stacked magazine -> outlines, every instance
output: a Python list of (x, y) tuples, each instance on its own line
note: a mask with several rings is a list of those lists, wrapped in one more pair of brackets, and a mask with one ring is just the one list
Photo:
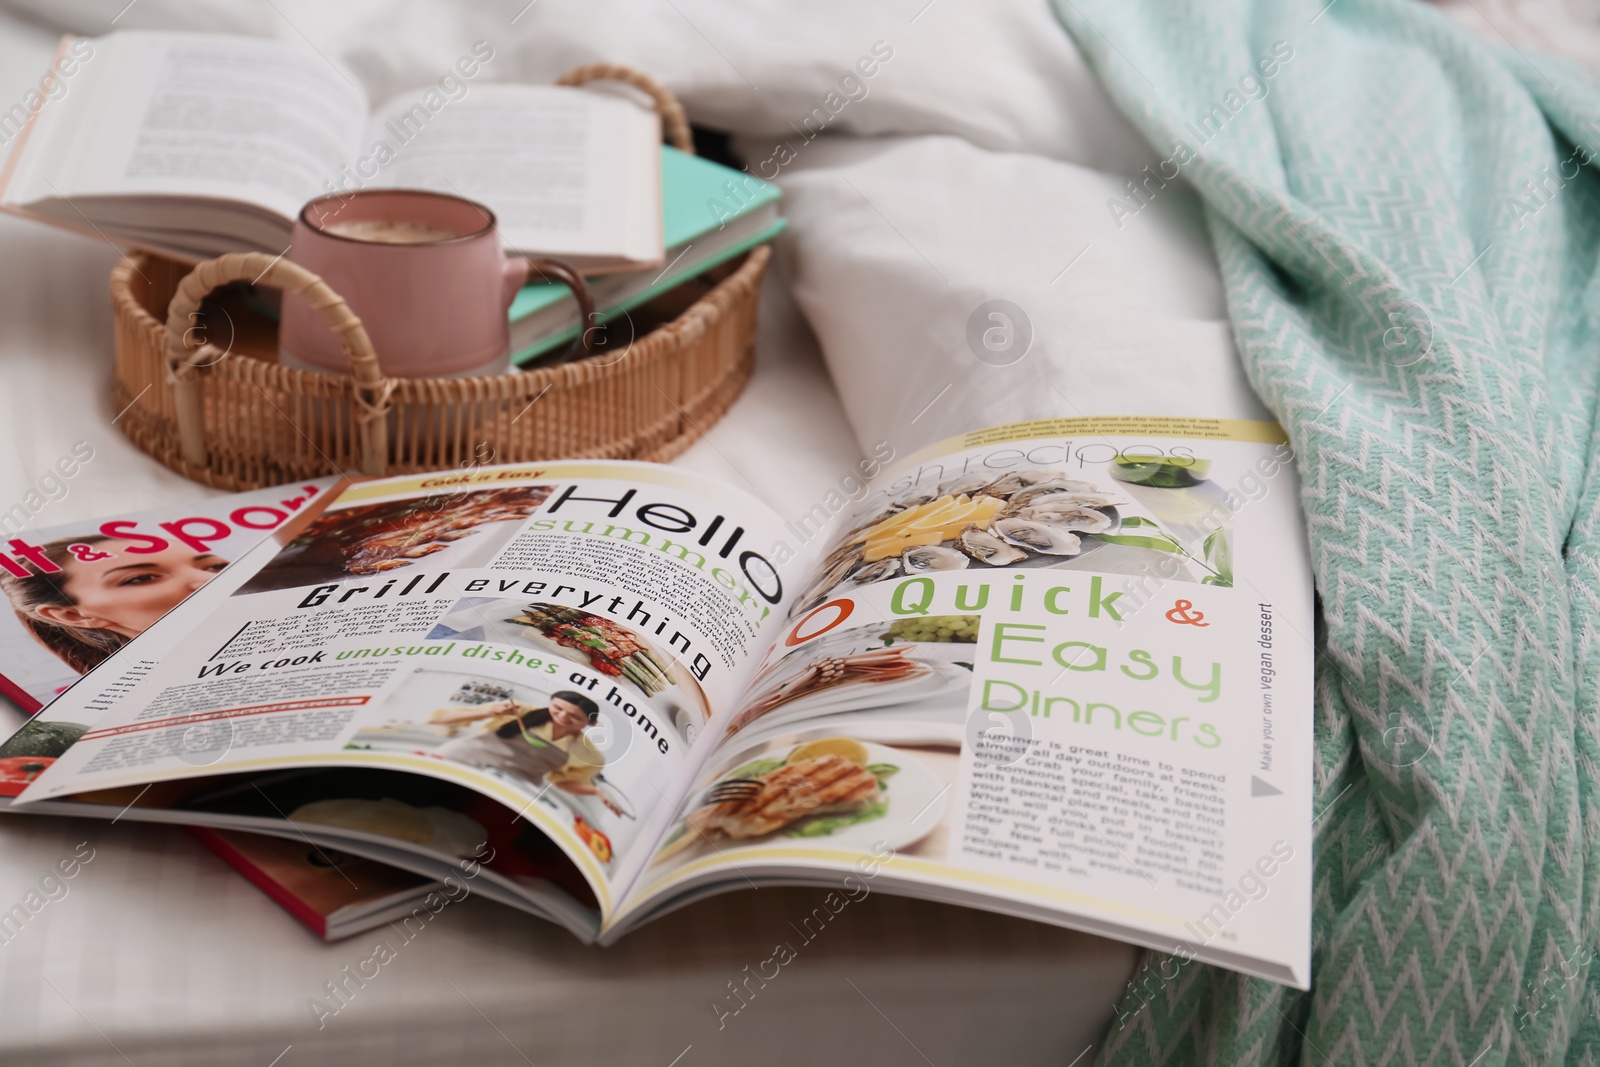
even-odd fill
[[(838, 493), (797, 526), (737, 489), (673, 467), (603, 460), (468, 467), (431, 475), (339, 480), (216, 508), (272, 527), (224, 558), (199, 522), (157, 551), (151, 520), (89, 525), (17, 555), (0, 579), (17, 619), (3, 666), (14, 687), (54, 698), (0, 750), (5, 809), (188, 825), (293, 911), (312, 866), (346, 874), (395, 869), (365, 894), (327, 894), (317, 914), (425, 921), (433, 902), (472, 893), (536, 914), (601, 944), (703, 896), (776, 883), (826, 886), (839, 905), (873, 890), (938, 899), (1104, 934), (1304, 988), (1310, 982), (1312, 590), (1289, 449), (1275, 424), (1223, 420), (1125, 417), (1045, 420), (968, 433), (891, 464), (851, 498)], [(250, 842), (300, 872), (278, 880), (236, 854)]]

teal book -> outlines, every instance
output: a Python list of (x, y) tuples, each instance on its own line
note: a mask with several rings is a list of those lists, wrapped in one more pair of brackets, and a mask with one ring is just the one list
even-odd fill
[[(786, 222), (777, 212), (781, 193), (776, 186), (739, 171), (663, 145), (661, 163), (665, 267), (660, 270), (607, 275), (589, 280), (600, 321), (606, 321), (643, 303), (691, 278), (777, 236)], [(568, 345), (576, 336), (580, 325), (578, 308), (566, 287), (552, 281), (524, 286), (510, 308), (512, 362), (523, 365)]]

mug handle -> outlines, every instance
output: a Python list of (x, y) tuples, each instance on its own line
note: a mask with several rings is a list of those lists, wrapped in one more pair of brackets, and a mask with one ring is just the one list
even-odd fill
[(520, 256), (508, 259), (508, 267), (514, 269), (519, 261), (522, 265), (522, 278), (517, 282), (518, 287), (536, 279), (557, 281), (567, 286), (573, 294), (580, 312), (580, 328), (577, 336), (566, 352), (551, 359), (542, 361), (539, 365), (545, 367), (584, 359), (592, 354), (591, 332), (597, 324), (593, 296), (584, 278), (573, 266), (562, 260), (551, 257)]

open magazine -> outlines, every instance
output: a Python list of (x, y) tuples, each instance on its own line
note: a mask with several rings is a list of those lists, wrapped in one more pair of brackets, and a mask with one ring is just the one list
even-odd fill
[(577, 460), (339, 482), (56, 700), (23, 729), (39, 753), (8, 789), (12, 810), (141, 819), (265, 833), (378, 861), (538, 914), (602, 944), (706, 894), (775, 883), (828, 885), (831, 913), (874, 889), (955, 902), (1105, 934), (1305, 988), (1310, 976), (1312, 590), (1288, 447), (1274, 424), (1197, 419), (1059, 419), (1000, 427), (949, 440), (884, 469), (861, 496), (818, 504), (832, 521), (810, 538), (752, 497), (707, 477), (653, 464)]

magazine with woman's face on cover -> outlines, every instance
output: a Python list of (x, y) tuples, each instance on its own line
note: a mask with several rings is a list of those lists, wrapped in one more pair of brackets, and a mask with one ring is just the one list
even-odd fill
[[(306, 839), (478, 891), (604, 942), (705, 894), (776, 882), (830, 886), (843, 902), (877, 889), (949, 900), (1115, 936), (1303, 987), (1309, 978), (1310, 592), (1287, 445), (1273, 424), (1135, 417), (1029, 422), (962, 436), (874, 472), (821, 536), (809, 539), (758, 501), (715, 480), (654, 464), (569, 460), (352, 481), (320, 495), (67, 692), (8, 744), (28, 763), (9, 777), (12, 807), (191, 823)], [(99, 605), (73, 572), (74, 619)]]
[(107, 518), (33, 529), (0, 514), (7, 538), (0, 550), (0, 645), (9, 649), (0, 666), (0, 692), (31, 715), (83, 675), (140, 634), (337, 480), (324, 479)]

